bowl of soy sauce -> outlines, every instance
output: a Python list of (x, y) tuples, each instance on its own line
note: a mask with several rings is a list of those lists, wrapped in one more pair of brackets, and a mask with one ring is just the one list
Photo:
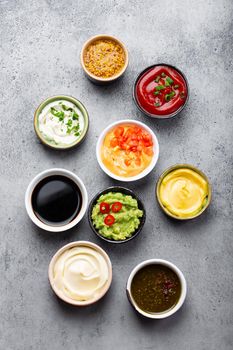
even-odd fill
[(47, 231), (54, 232), (60, 232), (65, 231), (75, 226), (83, 217), (86, 211), (88, 203), (88, 195), (84, 184), (80, 178), (74, 173), (62, 168), (52, 168), (39, 173), (29, 184), (25, 196), (25, 202), (26, 210), (31, 220), (39, 227)]

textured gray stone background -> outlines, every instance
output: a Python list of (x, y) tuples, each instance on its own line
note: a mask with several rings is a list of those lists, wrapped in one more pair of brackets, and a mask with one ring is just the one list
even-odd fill
[[(0, 303), (0, 349), (9, 350), (81, 349), (168, 350), (230, 350), (233, 346), (233, 307), (232, 303), (233, 285), (232, 269), (233, 255), (232, 220), (232, 194), (230, 185), (232, 178), (232, 66), (233, 4), (231, 0), (143, 1), (130, 0), (102, 1), (41, 0), (27, 1), (0, 0), (1, 56), (1, 90), (1, 182)], [(116, 183), (106, 176), (99, 168), (95, 156), (95, 145), (99, 134), (109, 123), (126, 117), (140, 120), (147, 123), (157, 134), (161, 149), (159, 162), (153, 172), (142, 182), (127, 185), (141, 196), (145, 204), (148, 215), (145, 227), (140, 236), (132, 242), (119, 246), (112, 246), (97, 239), (90, 229), (86, 217), (72, 232), (54, 235), (39, 230), (32, 224), (26, 214), (24, 206), (24, 193), (29, 182), (38, 172), (51, 167), (63, 167), (75, 172), (82, 178), (87, 188), (90, 199), (98, 191)], [(109, 253), (113, 264), (113, 281), (111, 289), (105, 298), (93, 307), (76, 309), (59, 302), (50, 289), (47, 277), (47, 270), (50, 259), (57, 249), (71, 241), (81, 239), (90, 240), (99, 244)], [(132, 268), (141, 261), (152, 257), (168, 259), (178, 265), (187, 278), (188, 288), (186, 303), (178, 313), (169, 319), (154, 321), (143, 319), (136, 314), (128, 303), (125, 292), (126, 280)], [(155, 200), (154, 188), (158, 177), (165, 168), (177, 162), (188, 162), (201, 168), (210, 179), (213, 186), (213, 201), (208, 211), (197, 220), (183, 223), (172, 221), (163, 215)], [(148, 65), (162, 61), (171, 63), (181, 68), (186, 74), (190, 84), (190, 100), (187, 107), (179, 117), (173, 120), (161, 121), (147, 119), (136, 108), (132, 100), (132, 83), (138, 72)], [(73, 95), (85, 103), (90, 115), (90, 128), (86, 141), (75, 150), (63, 152), (49, 150), (40, 144), (33, 130), (33, 114), (39, 103), (48, 96), (61, 93)], [(124, 41), (129, 50), (130, 64), (122, 81), (108, 87), (97, 87), (85, 78), (79, 62), (79, 56), (82, 45), (89, 37), (99, 33), (114, 34)]]

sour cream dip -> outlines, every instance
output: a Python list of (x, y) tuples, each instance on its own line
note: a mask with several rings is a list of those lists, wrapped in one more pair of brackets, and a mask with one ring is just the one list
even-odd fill
[(84, 129), (84, 118), (82, 113), (80, 109), (73, 103), (67, 100), (57, 100), (47, 104), (41, 111), (38, 117), (38, 127), (41, 134), (46, 141), (62, 146), (62, 145), (66, 146), (75, 143), (80, 137)]

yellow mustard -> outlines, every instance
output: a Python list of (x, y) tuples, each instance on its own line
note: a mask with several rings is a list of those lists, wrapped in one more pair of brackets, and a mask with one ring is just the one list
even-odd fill
[(181, 168), (172, 171), (165, 176), (162, 181), (159, 189), (159, 193), (160, 199), (164, 207), (172, 214), (178, 217), (183, 218), (189, 218), (195, 216), (205, 205), (207, 201), (208, 195), (208, 183), (200, 174), (195, 171), (188, 168)]

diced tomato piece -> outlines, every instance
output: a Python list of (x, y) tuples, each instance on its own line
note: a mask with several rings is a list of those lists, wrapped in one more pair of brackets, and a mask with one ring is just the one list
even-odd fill
[(137, 147), (138, 145), (138, 141), (136, 140), (130, 140), (128, 143), (129, 146), (132, 147)]
[(150, 141), (144, 141), (144, 145), (145, 147), (149, 147), (153, 145), (154, 144)]
[(124, 150), (127, 150), (127, 144), (125, 142), (121, 142), (120, 144), (120, 148)]
[(138, 135), (136, 133), (132, 133), (130, 137), (132, 141), (133, 140), (138, 140)]
[(117, 138), (118, 137), (123, 136), (124, 132), (124, 128), (120, 126), (118, 127), (114, 130), (114, 133)]
[(128, 166), (131, 164), (131, 160), (128, 158), (124, 160), (125, 165)]
[(144, 132), (142, 136), (143, 136), (143, 140), (147, 141), (151, 141), (152, 139), (152, 137), (149, 133), (145, 132)]
[(132, 148), (131, 146), (131, 151), (133, 152), (137, 152), (137, 146), (133, 146)]
[(148, 156), (152, 156), (154, 153), (152, 147), (145, 147), (144, 149), (144, 153), (148, 155)]
[(136, 126), (134, 127), (134, 131), (137, 135), (138, 134), (142, 132), (142, 129)]
[(141, 145), (138, 145), (137, 147), (137, 151), (140, 152), (142, 152), (143, 148)]
[(115, 147), (118, 145), (118, 139), (119, 138), (115, 137), (113, 138), (112, 138), (110, 142), (110, 146), (114, 148)]
[(131, 135), (130, 129), (129, 129), (125, 132), (124, 137), (124, 139), (126, 142)]
[(140, 134), (138, 134), (137, 137), (138, 141), (139, 141), (143, 140), (143, 136)]
[(135, 159), (135, 164), (138, 166), (142, 165), (141, 164), (141, 157), (140, 159), (139, 157)]

